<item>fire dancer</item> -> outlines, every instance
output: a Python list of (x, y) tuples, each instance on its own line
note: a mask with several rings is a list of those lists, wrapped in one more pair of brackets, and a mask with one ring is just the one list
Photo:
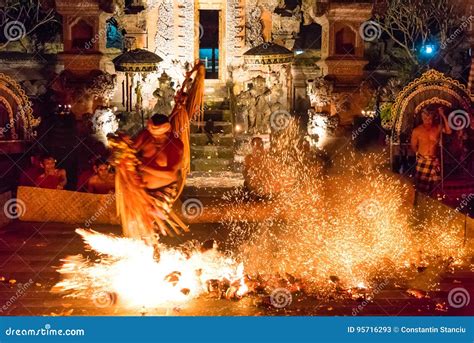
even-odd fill
[(63, 190), (67, 182), (66, 171), (63, 169), (56, 169), (56, 160), (50, 155), (45, 155), (41, 160), (41, 166), (43, 170), (42, 174), (37, 177), (35, 181), (35, 186), (42, 188), (54, 189), (58, 189)]
[(438, 112), (443, 124), (435, 124), (434, 119), (435, 113), (429, 109), (424, 109), (421, 114), (422, 124), (416, 127), (413, 131), (411, 138), (411, 146), (416, 155), (417, 159), (416, 166), (415, 183), (417, 191), (428, 193), (432, 191), (441, 180), (441, 165), (437, 153), (437, 148), (441, 138), (441, 133), (451, 134), (452, 131), (449, 125), (442, 107), (438, 107)]
[(146, 129), (139, 133), (134, 140), (124, 135), (109, 138), (109, 143), (112, 149), (112, 162), (116, 169), (116, 198), (117, 208), (122, 223), (124, 234), (129, 237), (144, 239), (152, 244), (156, 237), (156, 230), (163, 235), (173, 235), (189, 231), (187, 227), (171, 208), (173, 204), (177, 199), (184, 186), (186, 176), (190, 169), (190, 121), (196, 117), (202, 122), (202, 103), (204, 88), (205, 68), (199, 61), (186, 75), (183, 85), (176, 95), (174, 109), (169, 117), (162, 114), (156, 114), (148, 121)]
[(167, 199), (174, 199), (177, 193), (183, 157), (183, 152), (184, 146), (181, 140), (173, 135), (171, 131), (171, 125), (166, 115), (160, 114), (154, 114), (148, 122), (147, 128), (140, 132), (134, 141), (133, 146), (140, 156), (142, 164), (139, 168), (142, 173), (142, 178), (149, 194), (164, 201)]

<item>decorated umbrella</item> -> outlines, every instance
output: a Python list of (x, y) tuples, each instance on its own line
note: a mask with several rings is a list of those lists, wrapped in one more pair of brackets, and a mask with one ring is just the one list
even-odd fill
[[(129, 86), (129, 76), (139, 72), (140, 75), (152, 72), (157, 71), (158, 65), (163, 59), (154, 53), (143, 49), (134, 49), (125, 52), (113, 59), (113, 61), (116, 71), (125, 72), (126, 78), (125, 86), (126, 90), (124, 92), (124, 86), (122, 86), (123, 94), (126, 95), (122, 102), (127, 111), (131, 111), (133, 107), (132, 104), (132, 99), (131, 95), (134, 87), (132, 77), (132, 84)], [(137, 100), (135, 107), (137, 111), (142, 115), (142, 126), (144, 125), (144, 121), (142, 107), (142, 102), (141, 85), (139, 81), (135, 87), (135, 91)]]
[(280, 45), (274, 43), (268, 42), (264, 43), (250, 49), (244, 53), (244, 59), (246, 64), (265, 65), (291, 63), (294, 57), (293, 52), (286, 48)]
[(134, 49), (125, 52), (113, 59), (113, 62), (117, 71), (136, 73), (149, 72), (157, 71), (157, 64), (164, 60), (159, 56), (149, 51), (142, 49)]

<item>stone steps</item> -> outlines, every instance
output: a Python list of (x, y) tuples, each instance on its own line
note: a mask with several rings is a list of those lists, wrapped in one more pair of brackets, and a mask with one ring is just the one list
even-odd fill
[[(213, 132), (216, 133), (232, 134), (232, 124), (231, 122), (223, 121), (214, 121), (213, 124)], [(190, 128), (191, 132), (191, 134), (196, 133), (200, 133), (204, 132), (204, 128), (206, 123), (205, 121), (197, 121), (199, 122), (194, 122), (192, 123)]]
[[(233, 142), (234, 138), (232, 134), (215, 134), (214, 133), (213, 138), (215, 144), (221, 146), (233, 146)], [(206, 134), (204, 133), (192, 133), (191, 136), (191, 146), (204, 146), (206, 145), (208, 140)]]
[(213, 158), (224, 158), (233, 159), (234, 155), (233, 148), (228, 146), (219, 146), (211, 145), (207, 146), (191, 146), (191, 158), (206, 158), (208, 159)]
[(204, 113), (204, 121), (208, 121), (206, 120), (211, 119), (214, 121), (220, 121), (231, 122), (231, 111), (226, 109), (225, 110), (217, 109), (206, 109)]
[(205, 171), (209, 172), (224, 171), (231, 171), (233, 164), (233, 159), (225, 158), (197, 158), (191, 160), (191, 169), (194, 171)]
[[(234, 143), (232, 119), (232, 114), (229, 108), (229, 103), (227, 95), (227, 89), (224, 83), (208, 81), (205, 86), (205, 100), (203, 120), (192, 123), (190, 128), (191, 136), (191, 170), (194, 172), (215, 172), (232, 171), (234, 163)], [(212, 119), (212, 135), (213, 145), (209, 144), (208, 138), (204, 130), (206, 123)]]
[(222, 101), (228, 97), (228, 92), (225, 83), (217, 82), (211, 82), (213, 83), (209, 83), (205, 84), (204, 97), (205, 102), (208, 103), (212, 103)]

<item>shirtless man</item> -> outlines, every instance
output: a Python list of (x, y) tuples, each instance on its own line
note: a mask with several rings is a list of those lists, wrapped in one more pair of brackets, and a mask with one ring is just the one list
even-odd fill
[(422, 120), (422, 124), (418, 126), (413, 130), (411, 138), (411, 147), (416, 154), (417, 159), (416, 164), (415, 184), (418, 191), (426, 193), (433, 191), (436, 186), (441, 180), (441, 165), (437, 154), (437, 150), (442, 133), (451, 134), (452, 132), (445, 115), (443, 108), (439, 106), (438, 112), (443, 124), (434, 124), (434, 113), (426, 109), (423, 110), (421, 116)]
[(109, 165), (104, 161), (98, 159), (94, 166), (94, 174), (88, 181), (87, 192), (97, 194), (104, 194), (113, 193), (115, 189), (115, 183), (114, 185), (115, 178), (114, 174), (109, 171)]
[(182, 163), (184, 146), (181, 140), (173, 135), (168, 117), (162, 114), (156, 114), (151, 117), (147, 124), (147, 128), (140, 132), (134, 140), (133, 146), (138, 152), (139, 157), (142, 163), (140, 169), (147, 191), (156, 198), (175, 200), (174, 197), (177, 192), (178, 182), (181, 176), (180, 174)]
[(54, 189), (58, 189), (62, 190), (67, 183), (66, 172), (64, 169), (56, 169), (56, 161), (53, 157), (49, 155), (45, 155), (41, 160), (41, 164), (40, 164), (43, 169), (42, 173), (36, 178), (35, 183), (36, 186), (42, 188)]

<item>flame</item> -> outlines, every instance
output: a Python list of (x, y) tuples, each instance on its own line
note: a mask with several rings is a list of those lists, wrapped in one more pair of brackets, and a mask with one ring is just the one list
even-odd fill
[(169, 248), (161, 244), (158, 246), (159, 260), (154, 257), (155, 249), (139, 240), (102, 234), (91, 230), (77, 229), (76, 232), (81, 235), (88, 247), (98, 255), (98, 259), (91, 261), (80, 255), (66, 257), (58, 271), (64, 278), (54, 286), (53, 292), (61, 292), (70, 297), (94, 299), (98, 294), (111, 294), (117, 297), (117, 301), (121, 306), (132, 309), (165, 307), (181, 305), (194, 298), (208, 292), (208, 283), (212, 280), (226, 281), (234, 287), (235, 294), (240, 297), (249, 291), (245, 283), (243, 265), (224, 255), (215, 248), (203, 251), (193, 246), (188, 246), (181, 249)]

